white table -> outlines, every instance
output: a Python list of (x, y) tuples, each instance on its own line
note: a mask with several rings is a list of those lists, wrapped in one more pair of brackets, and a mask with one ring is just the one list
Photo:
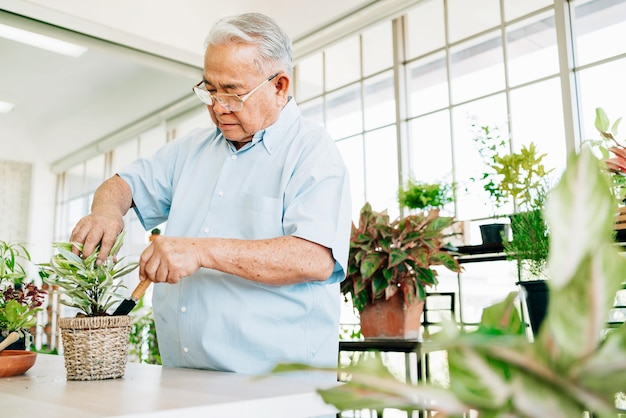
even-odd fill
[(66, 381), (62, 356), (38, 354), (35, 365), (22, 376), (0, 378), (0, 417), (22, 416), (56, 418), (123, 417), (127, 418), (166, 417), (178, 418), (183, 417), (255, 417), (305, 417), (334, 416), (337, 409), (324, 403), (316, 392), (317, 388), (333, 386), (290, 376), (274, 375), (259, 378), (240, 374), (163, 367), (154, 365), (128, 363), (124, 378), (96, 381)]

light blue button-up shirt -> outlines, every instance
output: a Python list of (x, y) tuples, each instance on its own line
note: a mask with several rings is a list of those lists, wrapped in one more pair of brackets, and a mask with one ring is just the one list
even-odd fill
[(351, 222), (349, 176), (336, 145), (323, 128), (302, 118), (295, 101), (291, 99), (275, 124), (256, 134), (251, 142), (238, 150), (215, 129), (197, 130), (164, 146), (152, 158), (138, 160), (118, 173), (130, 185), (137, 215), (147, 230), (167, 221), (165, 236), (212, 237), (256, 240), (291, 235), (315, 242), (331, 249), (335, 262), (334, 273), (324, 282), (309, 282), (284, 286), (271, 286), (249, 281), (236, 276), (205, 268), (175, 284), (159, 284), (154, 287), (153, 303), (160, 351), (164, 365), (263, 374), (282, 361), (336, 367), (337, 361), (340, 302), (339, 282), (345, 277)]

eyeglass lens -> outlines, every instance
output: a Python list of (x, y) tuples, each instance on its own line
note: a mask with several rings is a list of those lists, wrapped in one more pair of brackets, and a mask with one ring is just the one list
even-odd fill
[(221, 93), (217, 93), (211, 94), (205, 90), (199, 87), (194, 87), (194, 91), (201, 100), (206, 104), (213, 107), (214, 100), (222, 106), (226, 108), (231, 111), (236, 111), (242, 107), (243, 103), (239, 97), (235, 95)]

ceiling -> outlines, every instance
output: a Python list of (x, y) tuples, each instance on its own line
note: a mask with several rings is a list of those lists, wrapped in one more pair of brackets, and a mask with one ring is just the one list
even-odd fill
[[(345, 0), (341, 2), (326, 0), (290, 2), (276, 0), (227, 2), (202, 0), (180, 0), (176, 2), (150, 0), (150, 11), (145, 13), (151, 25), (132, 25), (125, 27), (131, 18), (143, 18), (142, 0), (123, 1), (117, 9), (122, 19), (116, 19), (110, 8), (118, 0), (79, 2), (72, 0), (57, 0), (56, 4), (82, 11), (82, 17), (64, 10), (41, 6), (38, 1), (0, 0), (0, 22), (53, 36), (86, 46), (89, 50), (79, 58), (68, 57), (0, 37), (0, 101), (15, 103), (15, 108), (7, 114), (0, 114), (0, 158), (41, 163), (50, 165), (77, 151), (113, 135), (138, 120), (155, 115), (180, 99), (193, 100), (191, 87), (201, 76), (202, 48), (190, 48), (189, 44), (202, 43), (205, 33), (219, 17), (246, 11), (260, 11), (274, 17), (281, 22), (291, 37), (297, 39), (328, 25), (360, 6), (375, 3), (370, 0)], [(184, 20), (179, 14), (184, 11), (186, 21), (192, 15), (203, 21), (200, 40), (175, 39), (163, 35), (169, 31), (178, 33), (175, 27), (164, 30), (162, 22), (155, 21), (157, 8), (161, 16), (170, 17), (176, 22)], [(91, 9), (76, 9), (78, 4), (89, 4)], [(104, 21), (94, 21), (100, 15)]]

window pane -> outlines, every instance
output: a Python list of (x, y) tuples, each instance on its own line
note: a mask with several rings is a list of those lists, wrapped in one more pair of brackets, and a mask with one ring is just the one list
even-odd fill
[(164, 125), (160, 125), (150, 130), (140, 134), (139, 141), (139, 157), (148, 157), (153, 156), (154, 152), (166, 143), (167, 137)]
[[(560, 176), (566, 165), (567, 153), (565, 146), (565, 137), (563, 125), (563, 116), (560, 83), (556, 78), (544, 82), (530, 85), (523, 88), (511, 91), (511, 139), (514, 150), (519, 151), (522, 145), (527, 145), (533, 141), (538, 147), (539, 152), (548, 154), (543, 161), (546, 168), (551, 168), (555, 169), (549, 177), (555, 183)], [(538, 96), (542, 100), (537, 100)]]
[[(419, 181), (430, 182), (445, 182), (449, 184), (453, 183), (452, 170), (452, 160), (450, 127), (449, 112), (445, 110), (409, 121), (409, 171), (410, 177)], [(454, 215), (454, 204), (450, 203), (444, 209), (448, 215)]]
[[(462, 220), (489, 217), (495, 214), (495, 207), (491, 204), (489, 195), (484, 191), (481, 184), (470, 181), (471, 178), (479, 178), (485, 170), (485, 163), (479, 154), (477, 145), (473, 141), (474, 136), (472, 124), (479, 126), (498, 127), (502, 138), (508, 138), (508, 130), (505, 97), (503, 93), (454, 108), (452, 113), (453, 125), (454, 166), (458, 192), (456, 200), (457, 206), (457, 218)], [(513, 208), (503, 208), (504, 212), (511, 213)]]
[(363, 75), (367, 76), (385, 69), (392, 67), (393, 63), (392, 27), (390, 20), (362, 33), (363, 51)]
[(509, 21), (545, 7), (553, 4), (553, 0), (504, 0), (504, 4), (505, 20)]
[(574, 37), (575, 35), (577, 65), (582, 65), (626, 52), (623, 40), (626, 39), (626, 1), (611, 1), (593, 0), (591, 1), (575, 1), (574, 17)]
[(166, 122), (166, 130), (174, 130), (174, 138), (184, 135), (195, 129), (202, 127), (213, 127), (214, 125), (205, 106), (199, 106), (198, 110), (184, 114), (183, 116)]
[(360, 85), (356, 84), (327, 95), (327, 128), (333, 138), (336, 140), (361, 132), (363, 129), (361, 105)]
[(397, 199), (398, 182), (397, 145), (396, 130), (394, 125), (393, 126), (374, 131), (365, 135), (365, 160), (366, 174), (365, 178), (366, 190), (366, 198), (371, 204), (374, 210), (379, 210), (387, 209), (392, 220), (399, 215), (399, 205)]
[(451, 178), (452, 169), (450, 123), (448, 110), (445, 110), (410, 121), (409, 128), (410, 174), (417, 180), (429, 182), (447, 181), (451, 182)]
[(354, 36), (326, 50), (325, 55), (326, 81), (326, 90), (331, 90), (343, 86), (360, 78), (360, 65), (359, 38)]
[(85, 165), (86, 187), (86, 192), (90, 193), (94, 191), (104, 180), (105, 174), (105, 155), (101, 154), (86, 161)]
[[(583, 140), (588, 139), (598, 139), (598, 133), (594, 126), (595, 114), (595, 108), (602, 107), (606, 112), (612, 122), (621, 117), (626, 118), (626, 108), (624, 104), (624, 97), (626, 97), (626, 84), (622, 81), (626, 72), (626, 59), (621, 59), (616, 61), (598, 66), (586, 69), (579, 72), (579, 85), (581, 100), (581, 113), (580, 118), (583, 122)], [(620, 133), (618, 139), (623, 138), (624, 126), (623, 120), (620, 126)]]
[(338, 141), (337, 145), (350, 174), (350, 181), (352, 201), (352, 219), (358, 223), (360, 209), (365, 202), (365, 187), (363, 138), (361, 134), (344, 140)]
[(319, 53), (303, 59), (299, 61), (296, 67), (295, 76), (296, 85), (295, 94), (299, 101), (303, 101), (312, 97), (322, 94), (323, 90), (323, 66), (322, 53)]
[(138, 156), (138, 140), (130, 140), (119, 145), (113, 150), (112, 167), (112, 172), (115, 173), (135, 160)]
[(84, 181), (84, 173), (85, 167), (83, 163), (77, 165), (66, 171), (64, 188), (66, 192), (63, 200), (71, 200), (84, 195), (85, 194)]
[(59, 231), (60, 236), (62, 240), (66, 241), (69, 237), (73, 229), (77, 223), (82, 217), (86, 216), (89, 212), (89, 203), (90, 198), (88, 196), (70, 200), (67, 205), (67, 209), (65, 226), (65, 230)]
[(305, 103), (299, 106), (303, 117), (307, 118), (317, 123), (322, 126), (324, 126), (323, 102), (322, 97)]
[(389, 71), (378, 76), (366, 80), (364, 84), (364, 97), (365, 129), (369, 130), (374, 128), (395, 122), (396, 112), (393, 78), (393, 72)]
[(553, 10), (523, 21), (507, 28), (507, 49), (509, 68), (509, 79), (510, 85), (514, 86), (546, 76), (557, 73), (559, 69), (557, 43)]
[(57, 215), (55, 221), (54, 237), (53, 238), (54, 241), (69, 241), (70, 232), (75, 224), (74, 223), (71, 227), (67, 221), (68, 205), (63, 203), (56, 204)]
[(479, 323), (484, 309), (485, 308), (503, 300), (510, 292), (519, 290), (515, 284), (517, 280), (517, 268), (515, 262), (511, 261), (496, 261), (485, 263), (468, 263), (463, 265), (464, 268), (459, 282), (461, 287), (460, 291), (462, 308), (462, 321), (465, 323)]
[(499, 0), (474, 0), (470, 1), (464, 0), (448, 0), (448, 9), (449, 35), (450, 42), (454, 42), (467, 37), (494, 27), (500, 25), (500, 13)]
[(445, 34), (444, 17), (443, 0), (423, 0), (415, 7), (408, 12), (406, 20), (407, 22), (407, 58), (410, 59), (424, 54), (444, 46), (445, 42)]
[(504, 89), (504, 71), (502, 47), (500, 32), (491, 32), (491, 33), (464, 43), (451, 50), (451, 91), (453, 102), (457, 103), (472, 99)]
[(446, 65), (445, 52), (442, 51), (423, 58), (412, 63), (407, 66), (408, 99), (409, 107), (408, 111), (409, 117), (415, 116), (448, 106), (448, 89)]

